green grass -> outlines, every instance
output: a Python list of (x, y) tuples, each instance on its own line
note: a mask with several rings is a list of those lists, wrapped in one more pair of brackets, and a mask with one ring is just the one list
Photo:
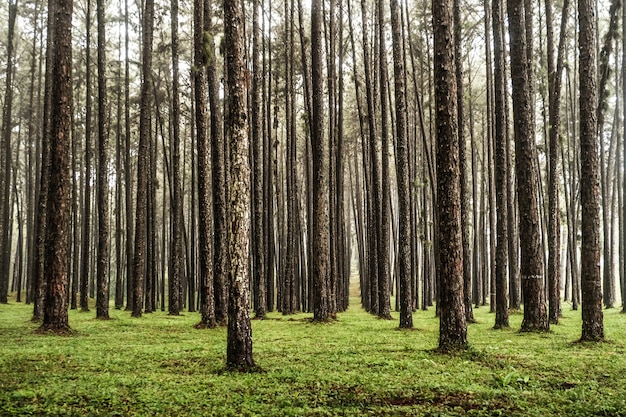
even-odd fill
[(479, 323), (469, 326), (470, 351), (448, 356), (437, 353), (438, 323), (433, 310), (414, 313), (415, 331), (399, 331), (396, 313), (393, 321), (378, 320), (364, 312), (353, 298), (353, 306), (333, 324), (311, 324), (307, 313), (286, 317), (273, 312), (266, 321), (253, 321), (254, 357), (263, 372), (246, 374), (224, 372), (226, 329), (198, 330), (192, 327), (200, 320), (195, 312), (176, 317), (159, 312), (132, 320), (129, 313), (111, 309), (112, 321), (95, 321), (95, 313), (70, 312), (70, 325), (77, 333), (72, 336), (36, 335), (37, 325), (30, 322), (31, 308), (14, 302), (0, 306), (0, 415), (83, 415), (263, 416), (405, 416), (626, 416), (625, 316), (616, 309), (605, 311), (606, 344), (576, 344), (580, 334), (580, 314), (564, 304), (564, 319), (547, 334), (519, 334), (520, 314), (511, 316), (512, 329), (492, 331), (494, 316), (484, 307), (474, 311)]

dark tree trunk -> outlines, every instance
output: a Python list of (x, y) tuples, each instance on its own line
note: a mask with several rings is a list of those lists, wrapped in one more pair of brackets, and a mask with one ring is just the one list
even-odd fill
[(437, 138), (437, 161), (438, 231), (440, 268), (439, 275), (439, 301), (440, 325), (439, 348), (443, 351), (467, 348), (467, 328), (463, 294), (463, 255), (461, 225), (461, 207), (459, 153), (456, 86), (453, 35), (453, 21), (452, 0), (433, 1), (434, 62)]
[(89, 279), (91, 244), (91, 202), (92, 154), (92, 100), (93, 95), (91, 63), (91, 0), (87, 0), (85, 14), (86, 12), (86, 19), (85, 23), (86, 27), (85, 68), (86, 87), (85, 118), (85, 141), (84, 178), (83, 182), (84, 192), (83, 213), (81, 217), (82, 229), (81, 238), (82, 242), (81, 251), (80, 296), (80, 303), (81, 311), (85, 312), (89, 311)]
[(182, 294), (183, 269), (184, 263), (182, 217), (183, 213), (180, 172), (180, 131), (179, 66), (178, 37), (178, 0), (171, 0), (172, 74), (172, 130), (173, 138), (171, 146), (172, 170), (172, 180), (171, 221), (172, 231), (170, 253), (169, 296), (168, 311), (170, 315), (179, 315), (184, 301)]
[(538, 201), (538, 176), (535, 161), (536, 150), (531, 111), (530, 80), (527, 66), (530, 58), (526, 56), (526, 33), (524, 25), (524, 17), (523, 0), (507, 0), (511, 56), (511, 70), (513, 93), (515, 145), (518, 202), (520, 211), (519, 227), (521, 252), (521, 267), (524, 314), (521, 331), (549, 331), (549, 325), (543, 287), (544, 273)]
[(596, 108), (597, 99), (596, 74), (596, 24), (593, 0), (578, 0), (579, 32), (579, 54), (580, 64), (579, 68), (580, 90), (580, 155), (581, 159), (580, 174), (585, 180), (581, 182), (582, 232), (581, 267), (582, 291), (582, 341), (600, 341), (604, 339), (600, 266), (600, 228), (598, 144), (597, 117)]
[(505, 63), (503, 23), (503, 13), (501, 4), (499, 0), (494, 0), (492, 4), (493, 33), (494, 45), (494, 109), (495, 129), (494, 133), (495, 149), (495, 174), (497, 218), (497, 231), (491, 231), (497, 233), (497, 244), (495, 256), (496, 270), (495, 278), (496, 296), (496, 313), (495, 328), (509, 328), (508, 303), (507, 268), (508, 264), (508, 208), (507, 185), (508, 178), (507, 173), (508, 164), (507, 157), (507, 145), (505, 103), (506, 96), (505, 87), (505, 74), (504, 67)]
[[(210, 144), (207, 135), (207, 117), (206, 112), (208, 107), (207, 94), (206, 65), (214, 65), (208, 61), (215, 58), (209, 55), (214, 48), (212, 37), (207, 46), (204, 33), (210, 33), (211, 5), (209, 1), (198, 0), (194, 1), (194, 60), (196, 68), (194, 74), (196, 144), (197, 150), (198, 228), (198, 248), (200, 259), (200, 304), (201, 322), (198, 327), (214, 328), (217, 324), (216, 317), (216, 302), (215, 297), (213, 251), (211, 246), (214, 241), (211, 232), (211, 225), (213, 214), (210, 197)], [(218, 197), (214, 195), (213, 200)]]
[(255, 316), (261, 319), (265, 317), (267, 300), (266, 293), (265, 268), (265, 255), (264, 246), (265, 238), (263, 185), (264, 173), (264, 162), (262, 144), (263, 138), (261, 128), (262, 105), (260, 92), (263, 80), (263, 74), (259, 64), (260, 45), (261, 35), (259, 24), (259, 0), (253, 0), (253, 15), (252, 34), (253, 38), (252, 63), (252, 86), (251, 97), (252, 101), (251, 118), (251, 130), (253, 161), (253, 200), (254, 204), (253, 215), (254, 220), (253, 253), (253, 279), (255, 295)]
[(219, 96), (219, 80), (216, 73), (217, 66), (213, 36), (211, 5), (205, 2), (205, 30), (211, 40), (208, 45), (207, 77), (210, 113), (210, 118), (212, 185), (213, 214), (214, 218), (213, 234), (214, 268), (213, 278), (214, 282), (215, 312), (217, 324), (221, 326), (225, 326), (227, 321), (228, 291), (227, 279), (229, 256), (228, 248), (229, 232), (228, 228), (227, 193), (226, 151), (227, 147), (224, 138), (222, 114)]
[(323, 95), (324, 89), (322, 68), (323, 64), (322, 49), (323, 44), (322, 21), (322, 5), (320, 0), (311, 0), (311, 56), (312, 78), (312, 99), (311, 136), (313, 160), (312, 168), (313, 182), (312, 254), (313, 310), (315, 321), (327, 321), (330, 315), (329, 308), (328, 281), (330, 266), (328, 195), (328, 147), (324, 137), (324, 102)]
[(14, 66), (13, 59), (13, 42), (18, 6), (17, 0), (13, 3), (9, 1), (9, 22), (7, 46), (7, 66), (5, 78), (5, 92), (2, 119), (2, 136), (1, 140), (2, 146), (0, 150), (0, 189), (3, 195), (0, 202), (0, 303), (8, 303), (9, 278), (10, 232), (12, 225), (10, 221), (10, 197), (11, 171), (12, 160), (11, 153), (11, 143), (13, 99), (12, 82)]
[(109, 267), (110, 257), (109, 234), (109, 196), (108, 173), (108, 152), (109, 130), (107, 100), (106, 65), (105, 0), (97, 0), (97, 21), (98, 49), (97, 56), (98, 78), (98, 153), (99, 160), (98, 171), (98, 241), (96, 317), (100, 319), (109, 319)]
[[(134, 258), (133, 249), (134, 226), (133, 222), (132, 197), (131, 150), (130, 108), (130, 64), (129, 59), (125, 59), (124, 80), (124, 111), (125, 141), (125, 150), (124, 165), (126, 222), (126, 263), (127, 274), (126, 285), (126, 311), (133, 311), (133, 291), (134, 287), (133, 270), (133, 262)], [(128, 0), (124, 0), (124, 4), (125, 10), (124, 14), (125, 36), (125, 56), (129, 57), (129, 21)]]
[[(44, 315), (44, 305), (47, 283), (44, 275), (47, 220), (48, 192), (49, 188), (51, 136), (52, 89), (53, 85), (52, 77), (46, 75), (44, 85), (43, 126), (41, 144), (41, 166), (39, 179), (40, 183), (39, 192), (35, 216), (35, 249), (32, 285), (33, 299), (33, 321), (40, 321)], [(53, 55), (55, 36), (48, 35), (46, 42), (46, 60), (45, 73), (49, 75), (53, 74), (54, 68)], [(54, 34), (55, 15), (57, 6), (56, 1), (50, 1), (48, 5), (48, 34)]]
[(69, 332), (66, 285), (68, 276), (68, 240), (70, 213), (70, 175), (72, 88), (71, 90), (72, 70), (72, 22), (73, 0), (57, 0), (54, 9), (54, 22), (52, 34), (54, 48), (51, 78), (52, 86), (50, 125), (50, 169), (47, 220), (47, 229), (45, 251), (45, 266), (46, 292), (43, 322), (40, 331)]
[[(387, 67), (385, 33), (385, 2), (381, 1), (378, 4), (379, 56), (380, 103), (381, 121), (381, 190), (380, 215), (378, 249), (379, 266), (378, 283), (379, 310), (378, 316), (385, 319), (391, 319), (390, 306), (390, 262), (389, 258), (390, 248), (390, 198), (389, 157), (389, 141), (388, 120)], [(410, 280), (411, 272), (410, 266), (406, 272)], [(406, 113), (406, 103), (401, 110)], [(404, 77), (404, 71), (397, 76)], [(409, 216), (407, 227), (411, 225)], [(406, 126), (402, 126), (404, 130), (406, 136)], [(410, 236), (408, 241), (410, 245)], [(404, 59), (403, 55), (400, 59)]]
[(154, 0), (146, 0), (143, 17), (142, 78), (140, 101), (140, 117), (137, 174), (136, 211), (135, 226), (135, 240), (133, 264), (133, 303), (132, 317), (141, 317), (143, 308), (144, 288), (144, 279), (146, 275), (146, 253), (148, 233), (147, 225), (148, 203), (148, 178), (150, 167), (150, 146), (152, 75), (152, 49), (154, 18)]
[(229, 242), (230, 262), (228, 273), (229, 283), (227, 368), (243, 371), (253, 370), (255, 366), (252, 353), (252, 332), (249, 314), (249, 281), (250, 277), (249, 260), (250, 200), (250, 169), (248, 161), (248, 150), (249, 144), (247, 122), (247, 71), (244, 60), (245, 51), (244, 32), (244, 13), (242, 3), (235, 0), (224, 0), (224, 24), (226, 67), (227, 71), (228, 109), (227, 123), (229, 127), (230, 161), (232, 184), (230, 188), (229, 223), (231, 238)]
[[(466, 140), (464, 128), (465, 119), (464, 110), (462, 51), (461, 10), (460, 0), (454, 0), (454, 38), (457, 92), (459, 153), (460, 178), (461, 194), (461, 219), (462, 235), (463, 257), (463, 288), (466, 320), (469, 324), (475, 322), (472, 306), (471, 294), (472, 290), (471, 286), (472, 280), (472, 262), (470, 246), (471, 241), (470, 226), (470, 183), (468, 173), (467, 161)], [(489, 18), (485, 18), (487, 23)]]
[(410, 214), (410, 193), (409, 158), (406, 119), (406, 93), (404, 60), (399, 5), (397, 0), (391, 0), (391, 17), (394, 66), (395, 107), (396, 117), (396, 175), (398, 183), (398, 210), (399, 214), (398, 235), (398, 246), (397, 263), (399, 271), (400, 289), (400, 315), (399, 328), (413, 328), (413, 322), (412, 318), (413, 304), (411, 274), (410, 236), (411, 231)]

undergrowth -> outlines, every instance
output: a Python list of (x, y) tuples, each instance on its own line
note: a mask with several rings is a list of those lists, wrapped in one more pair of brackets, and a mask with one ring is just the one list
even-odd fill
[(266, 320), (253, 320), (254, 359), (263, 372), (243, 374), (224, 371), (227, 329), (196, 329), (197, 312), (172, 317), (161, 311), (134, 320), (127, 311), (111, 310), (112, 321), (95, 320), (95, 313), (70, 312), (71, 336), (36, 335), (37, 324), (30, 322), (31, 306), (13, 302), (0, 306), (0, 415), (128, 416), (161, 415), (207, 416), (534, 416), (626, 416), (625, 316), (614, 310), (605, 311), (605, 331), (609, 342), (594, 344), (575, 343), (580, 336), (580, 314), (564, 304), (564, 318), (546, 334), (518, 333), (522, 315), (511, 315), (511, 329), (493, 330), (494, 315), (485, 307), (474, 310), (477, 323), (469, 325), (470, 350), (449, 355), (437, 353), (438, 322), (433, 309), (414, 313), (415, 332), (399, 331), (397, 313), (392, 321), (376, 319), (363, 311), (354, 297), (351, 308), (332, 323), (310, 323), (310, 313), (287, 316), (271, 312)]

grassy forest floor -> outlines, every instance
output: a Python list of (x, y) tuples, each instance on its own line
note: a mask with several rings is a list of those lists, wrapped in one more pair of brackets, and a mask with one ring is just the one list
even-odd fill
[(521, 314), (511, 315), (511, 330), (492, 330), (494, 317), (485, 306), (474, 311), (479, 323), (469, 326), (470, 351), (449, 356), (437, 353), (438, 322), (433, 309), (414, 313), (415, 331), (398, 331), (397, 313), (392, 321), (379, 320), (364, 312), (353, 297), (351, 308), (331, 324), (311, 324), (307, 313), (286, 317), (274, 312), (265, 321), (253, 321), (254, 355), (263, 372), (248, 374), (222, 372), (225, 359), (226, 329), (198, 330), (193, 327), (200, 319), (196, 312), (174, 317), (160, 311), (134, 320), (128, 312), (111, 309), (112, 321), (96, 321), (94, 309), (90, 313), (70, 312), (70, 324), (77, 334), (70, 336), (35, 335), (36, 324), (30, 323), (31, 307), (13, 302), (0, 306), (0, 415), (127, 416), (161, 415), (182, 416), (408, 416), (626, 416), (626, 317), (617, 309), (605, 311), (605, 329), (608, 341), (597, 345), (576, 343), (581, 329), (580, 312), (565, 303), (562, 321), (548, 334), (519, 334)]

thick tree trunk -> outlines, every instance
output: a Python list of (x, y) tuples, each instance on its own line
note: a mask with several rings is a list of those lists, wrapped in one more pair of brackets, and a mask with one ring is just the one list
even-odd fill
[(595, 52), (596, 38), (596, 24), (594, 10), (594, 2), (590, 0), (578, 0), (579, 32), (579, 54), (580, 64), (579, 68), (580, 90), (580, 153), (581, 159), (580, 174), (585, 180), (581, 182), (582, 232), (581, 267), (582, 291), (582, 341), (600, 341), (604, 339), (601, 280), (600, 271), (600, 228), (598, 142), (596, 103), (597, 103), (596, 70), (596, 56)]
[(152, 62), (152, 50), (154, 15), (154, 0), (146, 0), (143, 18), (143, 46), (142, 79), (140, 99), (140, 117), (137, 174), (137, 180), (134, 257), (133, 262), (133, 303), (132, 317), (141, 317), (143, 308), (144, 288), (144, 279), (146, 275), (146, 253), (148, 234), (147, 224), (148, 204), (148, 178), (150, 166), (150, 134), (151, 124)]
[(433, 1), (434, 63), (437, 139), (437, 161), (438, 231), (440, 268), (439, 275), (439, 302), (440, 324), (439, 349), (446, 351), (467, 348), (467, 328), (463, 294), (463, 249), (462, 244), (460, 179), (456, 84), (454, 57), (452, 0)]
[(534, 137), (534, 125), (532, 124), (530, 86), (531, 82), (527, 68), (530, 57), (526, 57), (526, 34), (524, 26), (523, 0), (507, 0), (511, 56), (511, 71), (513, 91), (514, 121), (518, 204), (520, 209), (519, 230), (520, 234), (522, 287), (524, 306), (524, 316), (521, 331), (549, 331), (549, 325), (543, 287), (544, 276), (543, 255), (541, 248), (541, 236), (538, 199), (538, 176), (535, 161), (536, 151)]
[(243, 371), (249, 371), (255, 368), (252, 352), (252, 332), (249, 314), (249, 287), (250, 271), (249, 267), (250, 197), (250, 169), (248, 161), (248, 150), (249, 144), (247, 122), (247, 109), (246, 88), (248, 75), (244, 60), (245, 53), (244, 30), (244, 13), (242, 4), (236, 0), (224, 0), (224, 23), (226, 66), (228, 78), (227, 84), (228, 94), (228, 117), (231, 172), (232, 184), (230, 188), (229, 223), (231, 238), (229, 242), (230, 266), (228, 272), (229, 286), (228, 323), (228, 339), (226, 364), (228, 368)]
[(330, 317), (328, 287), (330, 267), (328, 196), (328, 147), (324, 137), (324, 121), (323, 76), (322, 67), (323, 63), (322, 50), (323, 43), (322, 24), (322, 7), (321, 0), (311, 0), (311, 44), (312, 88), (312, 113), (311, 133), (313, 161), (312, 171), (313, 177), (313, 208), (312, 231), (312, 253), (313, 309), (315, 321), (326, 321)]
[(68, 275), (68, 263), (67, 258), (70, 211), (70, 167), (72, 95), (71, 91), (72, 69), (72, 22), (73, 0), (57, 0), (54, 9), (54, 25), (52, 35), (54, 48), (51, 78), (52, 86), (50, 125), (51, 129), (49, 193), (47, 201), (47, 226), (45, 260), (46, 295), (43, 321), (40, 331), (51, 331), (64, 333), (69, 331), (66, 288)]

